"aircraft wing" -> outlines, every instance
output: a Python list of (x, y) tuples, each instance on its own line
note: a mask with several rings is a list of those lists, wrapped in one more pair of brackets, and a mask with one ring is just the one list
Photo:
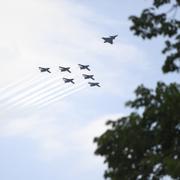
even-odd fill
[(111, 44), (113, 44), (113, 39), (109, 39), (108, 42)]
[(107, 39), (108, 38), (102, 37), (102, 39), (106, 41)]

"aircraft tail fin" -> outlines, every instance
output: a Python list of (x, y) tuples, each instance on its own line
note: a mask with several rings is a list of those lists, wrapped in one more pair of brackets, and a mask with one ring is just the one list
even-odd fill
[(70, 82), (74, 84), (75, 84), (74, 79), (71, 79)]
[(51, 73), (48, 67), (47, 72)]

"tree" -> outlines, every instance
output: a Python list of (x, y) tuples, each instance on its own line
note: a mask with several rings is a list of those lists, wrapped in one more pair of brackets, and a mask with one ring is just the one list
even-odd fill
[[(97, 148), (94, 154), (103, 156), (107, 165), (104, 176), (112, 180), (141, 179), (158, 179), (166, 175), (170, 175), (172, 178), (180, 179), (180, 85), (176, 83), (171, 83), (169, 86), (162, 82), (158, 82), (155, 90), (149, 89), (141, 85), (135, 91), (136, 96), (135, 100), (126, 103), (127, 106), (135, 110), (130, 115), (121, 118), (116, 121), (109, 120), (107, 123), (109, 129), (99, 137), (95, 137), (94, 141), (97, 145)], [(165, 61), (162, 69), (164, 73), (173, 72), (179, 72), (180, 68), (180, 21), (178, 20), (177, 11), (180, 6), (180, 0), (153, 0), (152, 7), (143, 10), (140, 16), (129, 16), (133, 24), (130, 29), (134, 32), (134, 34), (143, 38), (144, 39), (150, 39), (159, 36), (163, 36), (165, 39), (165, 46), (161, 53), (166, 55)], [(161, 7), (167, 8), (167, 11), (163, 13)]]
[[(164, 73), (170, 72), (177, 71), (179, 72), (180, 68), (180, 20), (178, 20), (176, 16), (178, 11), (178, 8), (180, 8), (180, 0), (176, 0), (175, 3), (172, 3), (172, 0), (154, 0), (153, 5), (153, 7), (146, 9), (143, 10), (140, 16), (141, 17), (134, 16), (130, 16), (130, 18), (129, 18), (133, 23), (131, 29), (134, 33), (134, 34), (143, 38), (144, 39), (150, 39), (158, 36), (162, 36), (168, 39), (165, 42), (165, 47), (162, 51), (163, 54), (167, 54), (164, 65), (163, 65), (162, 69)], [(160, 10), (160, 8), (168, 3), (170, 7), (168, 9), (165, 13), (158, 13)]]
[(136, 179), (138, 177), (142, 179), (147, 179), (151, 177), (158, 179), (163, 176), (168, 174), (175, 178), (180, 178), (180, 160), (179, 162), (180, 154), (180, 85), (174, 83), (168, 86), (163, 83), (158, 83), (155, 91), (144, 87), (143, 84), (136, 89), (136, 99), (132, 101), (127, 102), (126, 105), (136, 109), (141, 109), (143, 113), (132, 112), (129, 116), (121, 118), (116, 121), (109, 121), (106, 123), (112, 127), (105, 132), (105, 133), (98, 138), (95, 138), (95, 142), (97, 143), (98, 147), (95, 153), (105, 157), (105, 162), (108, 163), (108, 168), (105, 172), (105, 177), (114, 180)]

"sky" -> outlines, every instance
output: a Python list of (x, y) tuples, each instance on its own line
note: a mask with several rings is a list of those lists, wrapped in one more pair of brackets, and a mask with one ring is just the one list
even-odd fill
[[(124, 103), (128, 100), (134, 98), (134, 91), (138, 85), (142, 84), (154, 88), (158, 80), (167, 82), (178, 81), (178, 76), (174, 74), (165, 75), (160, 71), (164, 58), (160, 51), (163, 47), (162, 38), (150, 41), (143, 41), (132, 34), (129, 29), (131, 23), (127, 20), (130, 15), (138, 14), (143, 8), (149, 6), (148, 2), (142, 1), (132, 5), (132, 0), (121, 2), (117, 0), (101, 0), (97, 1), (77, 0), (8, 0), (4, 1), (0, 0), (0, 68), (0, 105), (1, 109), (0, 116), (0, 180), (37, 180), (41, 179), (46, 180), (70, 180), (74, 179), (83, 180), (103, 180), (103, 173), (106, 166), (103, 162), (103, 158), (94, 155), (96, 146), (93, 142), (94, 137), (99, 136), (107, 129), (105, 122), (110, 119), (114, 120), (128, 114), (131, 109), (125, 108)], [(90, 88), (86, 80), (82, 79), (82, 73), (94, 74), (95, 81), (100, 83), (101, 87)], [(103, 43), (102, 37), (118, 34), (113, 45)], [(58, 66), (67, 66), (71, 67), (72, 74), (59, 72)], [(74, 78), (76, 85), (64, 84), (62, 77)], [(92, 71), (80, 70), (77, 64), (89, 64)], [(51, 73), (40, 73), (38, 67), (50, 67)]]

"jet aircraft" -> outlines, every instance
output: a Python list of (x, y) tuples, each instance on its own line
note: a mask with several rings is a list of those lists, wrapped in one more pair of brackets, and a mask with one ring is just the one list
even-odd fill
[(104, 41), (104, 43), (108, 43), (113, 44), (113, 40), (119, 35), (113, 35), (115, 36), (103, 37), (102, 38)]
[(96, 86), (100, 87), (99, 83), (97, 82), (88, 82), (88, 83), (91, 87)]
[(67, 71), (67, 72), (71, 73), (70, 68), (71, 67), (65, 67), (59, 66), (60, 71), (63, 72)]
[(95, 75), (91, 75), (83, 74), (81, 75), (85, 78), (83, 79), (90, 79), (95, 80), (93, 76)]
[(81, 70), (84, 69), (88, 69), (86, 70), (90, 71), (89, 66), (90, 65), (86, 65), (78, 64)]
[(49, 69), (51, 68), (47, 68), (39, 67), (39, 70), (42, 72), (46, 72), (51, 73)]
[(63, 78), (64, 82), (66, 83), (70, 83), (70, 82), (74, 84), (75, 84), (73, 80), (75, 79), (73, 79)]

